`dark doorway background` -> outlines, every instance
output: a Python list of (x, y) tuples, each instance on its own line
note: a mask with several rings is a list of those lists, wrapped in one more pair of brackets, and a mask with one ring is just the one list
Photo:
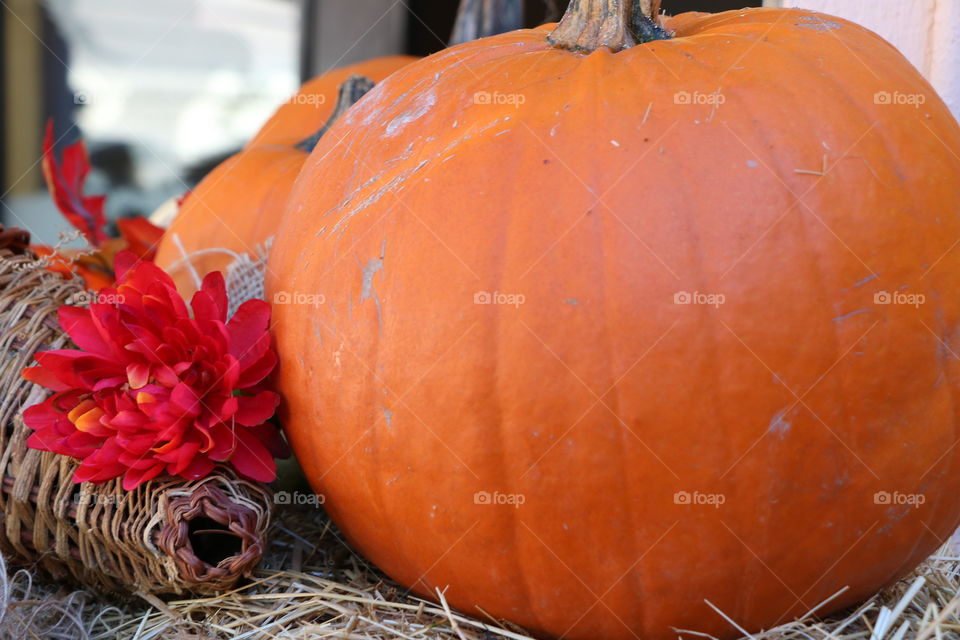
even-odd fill
[[(458, 2), (454, 0), (409, 0), (411, 15), (408, 22), (408, 53), (420, 56), (428, 55), (444, 48), (451, 31)], [(715, 12), (760, 6), (763, 0), (665, 0), (664, 4), (671, 14), (693, 11)], [(555, 18), (566, 8), (567, 0), (526, 0), (526, 19), (528, 26), (534, 26)]]

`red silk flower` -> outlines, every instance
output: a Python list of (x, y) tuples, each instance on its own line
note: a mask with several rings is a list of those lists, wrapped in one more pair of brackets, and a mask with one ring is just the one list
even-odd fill
[(102, 288), (88, 308), (64, 306), (59, 309), (59, 323), (79, 348), (44, 351), (36, 354), (37, 366), (24, 369), (23, 377), (56, 392), (46, 400), (24, 411), (24, 422), (33, 430), (27, 446), (70, 456), (82, 460), (73, 480), (99, 483), (122, 476), (127, 491), (164, 472), (190, 480), (206, 476), (218, 462), (228, 463), (247, 478), (268, 482), (276, 477), (275, 455), (283, 455), (285, 447), (276, 427), (267, 422), (275, 412), (280, 398), (264, 384), (277, 362), (268, 331), (270, 306), (262, 300), (247, 301), (228, 322), (225, 283), (219, 271), (209, 274), (191, 300), (192, 316), (170, 277), (153, 263), (138, 261), (132, 253), (122, 251), (115, 260), (118, 286)]

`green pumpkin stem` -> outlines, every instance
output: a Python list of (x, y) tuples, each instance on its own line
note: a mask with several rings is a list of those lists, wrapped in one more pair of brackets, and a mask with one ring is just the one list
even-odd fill
[(354, 75), (350, 77), (340, 85), (336, 104), (330, 116), (321, 128), (315, 133), (294, 145), (299, 149), (310, 154), (323, 136), (344, 113), (374, 87), (374, 82), (367, 77)]
[(448, 46), (451, 46), (523, 28), (524, 24), (524, 0), (461, 0), (458, 10), (454, 27)]
[(547, 38), (553, 46), (577, 52), (589, 53), (605, 46), (615, 53), (643, 43), (672, 38), (670, 34), (659, 25), (660, 0), (571, 0), (563, 17)]

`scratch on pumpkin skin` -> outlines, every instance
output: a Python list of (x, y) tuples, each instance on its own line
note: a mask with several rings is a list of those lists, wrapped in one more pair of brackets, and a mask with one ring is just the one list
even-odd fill
[(394, 415), (392, 411), (385, 407), (381, 407), (387, 427), (392, 430), (392, 420)]
[(653, 102), (650, 102), (646, 110), (643, 118), (640, 124), (642, 126), (647, 123), (652, 112), (653, 106)]
[[(508, 117), (494, 120), (483, 126), (468, 133), (453, 141), (438, 152), (423, 160), (413, 168), (402, 171), (360, 202), (350, 208), (332, 228), (331, 233), (342, 231), (352, 218), (363, 210), (379, 201), (385, 195), (390, 192), (399, 193), (402, 189), (407, 179), (419, 172), (431, 162), (446, 156), (452, 149), (469, 140), (475, 135), (482, 133), (509, 119)], [(345, 211), (355, 198), (369, 186), (373, 183), (383, 178), (385, 172), (380, 172), (365, 181), (350, 193), (346, 198), (323, 214), (325, 216), (335, 211)]]
[[(330, 232), (336, 232), (341, 230), (352, 218), (363, 210), (379, 201), (383, 196), (392, 191), (396, 193), (400, 191), (404, 182), (412, 175), (422, 169), (428, 162), (428, 160), (424, 160), (415, 167), (400, 173), (391, 180), (379, 188), (366, 198), (351, 208), (334, 226)], [(353, 193), (355, 194), (362, 189), (362, 187)], [(340, 208), (336, 207), (330, 211)], [(369, 184), (369, 180), (364, 184)], [(344, 204), (349, 204), (349, 200)]]
[(800, 17), (798, 22), (793, 26), (814, 30), (820, 32), (824, 32), (832, 30), (840, 30), (842, 25), (825, 17), (813, 15)]
[(367, 95), (373, 98), (358, 103), (357, 107), (349, 110), (343, 117), (344, 123), (351, 124), (359, 118), (360, 125), (371, 125), (385, 111), (392, 109), (403, 101), (409, 94), (419, 91), (421, 87), (430, 81), (426, 78), (422, 79), (415, 84), (406, 91), (397, 96), (387, 105), (382, 104), (388, 96), (383, 87), (389, 81), (389, 77), (374, 88), (379, 90)]
[(778, 412), (771, 420), (768, 427), (768, 432), (777, 435), (782, 439), (789, 431), (792, 425), (784, 418), (787, 410), (785, 409)]
[(718, 98), (722, 91), (722, 87), (718, 87), (718, 89), (714, 92), (713, 97), (714, 97), (713, 104), (711, 112), (709, 116), (706, 120), (706, 122), (712, 122), (718, 111), (720, 104)]
[[(394, 164), (401, 161), (409, 159), (413, 152), (414, 148), (414, 142), (411, 142), (408, 146), (400, 155), (390, 159), (384, 161), (383, 164), (388, 165)], [(383, 174), (379, 172), (376, 177), (378, 177)]]
[(352, 195), (362, 191), (372, 184), (379, 180), (383, 175), (383, 171), (377, 173), (367, 180), (362, 183), (357, 189), (355, 189)]
[(371, 298), (373, 299), (377, 310), (378, 320), (378, 326), (382, 327), (382, 310), (380, 301), (376, 293), (373, 288), (373, 277), (384, 268), (384, 261), (386, 240), (384, 240), (379, 258), (371, 258), (368, 262), (366, 266), (362, 268), (362, 277), (361, 302)]
[(875, 273), (857, 282), (852, 286), (859, 287), (877, 278), (879, 276)]
[(865, 313), (868, 313), (872, 310), (868, 309), (860, 309), (832, 319), (833, 322), (840, 322), (844, 320), (853, 316)]
[(336, 376), (339, 377), (339, 373), (342, 367), (342, 362), (341, 357), (342, 351), (345, 345), (341, 342), (337, 349), (333, 354), (334, 363), (334, 367), (337, 373)]
[(383, 137), (393, 137), (400, 133), (407, 125), (427, 114), (436, 104), (436, 96), (434, 92), (430, 91), (418, 97), (414, 100), (413, 108), (401, 114), (389, 122), (384, 129)]

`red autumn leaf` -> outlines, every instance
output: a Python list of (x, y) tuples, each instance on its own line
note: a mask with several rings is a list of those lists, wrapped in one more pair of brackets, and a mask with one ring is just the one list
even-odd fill
[(82, 232), (92, 246), (98, 247), (109, 238), (104, 231), (106, 221), (104, 210), (105, 196), (84, 196), (84, 184), (90, 169), (86, 148), (82, 140), (67, 146), (63, 151), (61, 163), (57, 162), (54, 147), (53, 122), (48, 119), (43, 146), (42, 171), (48, 187), (55, 204), (71, 225)]
[(121, 237), (126, 241), (127, 249), (142, 260), (153, 261), (157, 248), (164, 233), (164, 229), (155, 225), (147, 219), (142, 217), (135, 217), (131, 218), (122, 218), (116, 221)]

